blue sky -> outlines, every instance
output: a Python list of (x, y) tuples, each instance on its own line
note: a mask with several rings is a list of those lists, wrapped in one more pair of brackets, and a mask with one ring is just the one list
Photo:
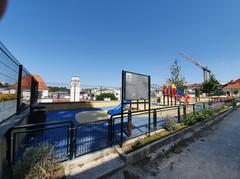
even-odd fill
[(240, 1), (236, 0), (180, 0), (111, 0), (46, 0), (36, 1), (24, 0), (18, 1), (10, 0), (5, 14), (0, 23), (0, 39), (21, 63), (30, 71), (41, 75), (46, 82), (54, 82), (68, 83), (72, 75), (79, 75), (83, 84), (105, 85), (112, 86), (120, 86), (121, 69), (152, 75), (152, 83), (163, 83), (169, 75), (169, 67), (174, 59), (178, 59), (182, 67), (183, 73), (188, 83), (203, 82), (202, 71), (198, 68), (178, 55), (178, 51), (184, 51), (209, 67), (220, 81), (225, 82), (239, 77), (240, 58)]

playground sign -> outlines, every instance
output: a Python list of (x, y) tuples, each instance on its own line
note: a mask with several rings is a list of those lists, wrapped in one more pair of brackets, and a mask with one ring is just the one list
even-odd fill
[(125, 93), (124, 94), (124, 100), (147, 100), (149, 99), (149, 95), (150, 77), (146, 75), (139, 74), (131, 72), (124, 71), (123, 79), (124, 83), (123, 88)]
[[(141, 74), (127, 71), (122, 71), (122, 85), (121, 106), (120, 105), (121, 112), (121, 141), (120, 146), (122, 146), (123, 140), (123, 134), (124, 130), (123, 126), (124, 120), (124, 106), (129, 105), (130, 105), (130, 109), (128, 112), (128, 116), (131, 114), (131, 105), (133, 104), (137, 104), (137, 110), (139, 110), (138, 106), (140, 105), (138, 104), (144, 104), (144, 106), (148, 105), (148, 132), (150, 135), (151, 115), (151, 97), (150, 99), (151, 93), (151, 77), (146, 75)], [(131, 117), (128, 117), (128, 125), (128, 130), (131, 131), (130, 126), (129, 128), (131, 121)]]

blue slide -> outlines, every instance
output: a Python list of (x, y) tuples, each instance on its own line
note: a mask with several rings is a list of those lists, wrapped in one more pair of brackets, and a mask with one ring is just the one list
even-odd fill
[(183, 97), (185, 97), (185, 95), (181, 90), (177, 89), (177, 94)]
[[(122, 113), (121, 112), (121, 102), (120, 104), (116, 106), (116, 107), (111, 110), (110, 109), (107, 113), (110, 115), (114, 115)], [(124, 107), (128, 105), (128, 104), (126, 100), (123, 106), (123, 108), (126, 108)]]

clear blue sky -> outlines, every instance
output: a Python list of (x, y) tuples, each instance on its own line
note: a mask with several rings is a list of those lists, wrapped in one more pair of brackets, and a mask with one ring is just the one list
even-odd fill
[(203, 81), (202, 70), (177, 55), (178, 51), (184, 51), (208, 66), (220, 81), (225, 82), (240, 77), (240, 0), (234, 0), (160, 0), (60, 0), (10, 0), (5, 14), (0, 23), (0, 39), (16, 57), (29, 71), (39, 74), (48, 82), (69, 82), (72, 75), (80, 75), (82, 83), (88, 84), (120, 86), (121, 69), (123, 69), (151, 75), (153, 83), (162, 83), (169, 75), (169, 67), (174, 59), (178, 59), (182, 67), (183, 73), (189, 83)]

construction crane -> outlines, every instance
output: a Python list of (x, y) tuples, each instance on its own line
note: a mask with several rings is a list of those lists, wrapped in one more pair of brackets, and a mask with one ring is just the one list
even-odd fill
[(211, 71), (212, 70), (209, 70), (207, 66), (203, 65), (197, 61), (197, 60), (183, 52), (179, 52), (179, 55), (186, 59), (197, 66), (203, 70), (203, 75), (204, 81), (207, 81), (209, 78)]

